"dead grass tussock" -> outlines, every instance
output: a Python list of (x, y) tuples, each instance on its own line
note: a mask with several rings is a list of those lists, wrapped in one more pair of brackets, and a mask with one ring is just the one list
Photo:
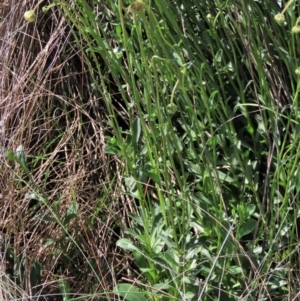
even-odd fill
[[(2, 262), (6, 262), (6, 273), (12, 273), (11, 269), (12, 265), (18, 263), (18, 269), (25, 269), (15, 280), (22, 289), (30, 295), (34, 293), (29, 280), (30, 268), (35, 258), (39, 261), (43, 269), (43, 285), (38, 287), (35, 292), (59, 292), (57, 279), (67, 277), (71, 284), (73, 293), (87, 293), (92, 291), (111, 290), (114, 278), (118, 277), (117, 272), (123, 270), (125, 265), (123, 255), (116, 252), (114, 245), (124, 221), (124, 203), (128, 202), (123, 196), (121, 181), (122, 167), (117, 161), (108, 162), (104, 150), (104, 137), (106, 128), (102, 121), (107, 118), (105, 109), (101, 107), (101, 101), (90, 89), (91, 80), (87, 74), (83, 58), (72, 42), (71, 31), (61, 14), (55, 9), (45, 15), (39, 13), (36, 22), (27, 24), (23, 19), (24, 12), (36, 5), (34, 1), (13, 1), (0, 3), (3, 16), (0, 27), (1, 36), (0, 47), (1, 60), (0, 71), (0, 132), (1, 164), (0, 200), (1, 214), (0, 235), (4, 240), (2, 252)], [(24, 196), (34, 187), (38, 187), (37, 193), (49, 200), (51, 207), (60, 195), (61, 203), (59, 213), (64, 216), (69, 205), (76, 201), (79, 205), (78, 218), (73, 220), (69, 232), (92, 263), (102, 282), (101, 288), (78, 249), (66, 236), (63, 230), (56, 223), (41, 221), (51, 214), (49, 207), (42, 203), (30, 200)], [(4, 152), (8, 149), (14, 150), (23, 144), (32, 176), (32, 180), (28, 179), (19, 166), (5, 159)], [(52, 239), (56, 242), (46, 248), (44, 244), (45, 239)], [(15, 259), (7, 262), (7, 257), (13, 254)], [(26, 264), (17, 261), (26, 258)], [(117, 172), (117, 180), (112, 180)], [(110, 190), (111, 181), (115, 181)]]

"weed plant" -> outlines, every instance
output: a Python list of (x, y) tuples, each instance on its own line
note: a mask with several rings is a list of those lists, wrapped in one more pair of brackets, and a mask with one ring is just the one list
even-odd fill
[[(62, 231), (61, 237), (57, 238), (66, 262), (74, 262), (70, 258), (73, 251), (85, 262), (96, 283), (80, 295), (66, 282), (61, 281), (60, 292), (66, 300), (100, 298), (104, 293), (106, 299), (145, 300), (218, 300), (222, 301), (245, 300), (298, 300), (299, 274), (298, 252), (299, 204), (299, 106), (298, 102), (299, 80), (299, 46), (298, 26), (299, 8), (297, 2), (265, 1), (197, 1), (158, 0), (126, 2), (109, 0), (99, 3), (94, 1), (74, 0), (57, 2), (43, 10), (49, 15), (59, 12), (71, 30), (69, 38), (79, 51), (88, 79), (86, 87), (98, 104), (93, 108), (105, 111), (100, 127), (105, 129), (104, 150), (108, 176), (101, 187), (99, 200), (91, 208), (92, 216), (79, 217), (80, 204), (75, 195), (62, 216), (60, 199), (53, 201), (31, 175), (33, 163), (28, 164), (20, 153), (9, 151), (6, 156), (20, 166), (23, 172), (20, 176), (24, 187), (31, 189), (27, 197), (43, 204), (48, 214), (38, 218), (55, 223)], [(111, 275), (110, 284), (104, 286), (103, 264), (95, 268), (96, 259), (90, 259), (83, 250), (83, 232), (70, 230), (80, 226), (79, 220), (87, 221), (95, 234), (94, 219), (104, 218), (111, 215), (103, 211), (102, 203), (115, 204), (116, 198), (120, 208), (125, 208), (125, 223), (115, 219), (109, 230), (118, 230), (117, 251), (124, 250), (132, 257), (122, 265), (131, 272), (123, 273), (117, 265), (107, 268)], [(120, 194), (115, 198), (115, 187), (120, 187)], [(65, 114), (71, 114), (70, 107), (65, 106)], [(115, 207), (111, 205), (107, 210), (111, 212)], [(108, 230), (103, 235), (110, 238)]]

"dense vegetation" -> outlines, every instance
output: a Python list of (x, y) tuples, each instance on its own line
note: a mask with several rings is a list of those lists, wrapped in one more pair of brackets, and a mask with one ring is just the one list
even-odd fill
[(25, 8), (20, 1), (1, 4), (2, 18), (1, 22), (0, 169), (0, 237), (1, 253), (0, 300), (194, 300), (299, 300), (299, 190), (300, 180), (299, 72), (300, 13), (297, 1), (255, 0), (193, 0), (185, 1), (173, 0), (125, 1), (64, 0), (51, 2), (30, 0)]

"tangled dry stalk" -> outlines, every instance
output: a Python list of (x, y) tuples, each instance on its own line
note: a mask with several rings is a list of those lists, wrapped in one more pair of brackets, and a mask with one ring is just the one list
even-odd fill
[[(34, 6), (34, 1), (22, 1), (14, 0), (1, 3), (2, 17), (0, 28), (1, 36), (0, 53), (1, 57), (0, 74), (1, 86), (0, 93), (0, 148), (1, 152), (0, 171), (0, 235), (2, 239), (1, 264), (3, 273), (12, 276), (11, 281), (6, 277), (6, 289), (2, 288), (2, 299), (37, 294), (59, 293), (59, 279), (68, 279), (73, 293), (86, 293), (112, 290), (113, 281), (119, 277), (127, 263), (126, 258), (115, 249), (114, 244), (123, 225), (125, 205), (122, 201), (123, 192), (119, 183), (122, 166), (112, 158), (108, 159), (104, 152), (104, 135), (108, 130), (102, 121), (107, 118), (105, 109), (101, 105), (101, 99), (97, 99), (91, 88), (91, 80), (86, 70), (84, 60), (72, 39), (71, 30), (62, 15), (54, 9), (46, 15), (40, 14), (36, 22), (26, 23), (23, 18), (24, 12)], [(57, 223), (43, 220), (46, 216), (50, 215), (49, 206), (25, 197), (33, 189), (49, 201), (50, 206), (60, 199), (59, 213), (63, 216), (69, 205), (76, 202), (80, 205), (77, 218), (68, 232), (76, 241), (79, 247), (90, 261), (101, 280), (101, 286), (89, 268), (77, 247), (73, 245)], [(32, 178), (28, 178), (18, 165), (6, 159), (4, 155), (8, 149), (15, 151), (20, 144), (24, 147)], [(34, 260), (38, 260), (43, 270), (42, 285), (33, 288), (30, 282), (30, 273)], [(44, 242), (48, 240), (53, 242), (48, 248)], [(13, 285), (18, 283), (19, 289)]]

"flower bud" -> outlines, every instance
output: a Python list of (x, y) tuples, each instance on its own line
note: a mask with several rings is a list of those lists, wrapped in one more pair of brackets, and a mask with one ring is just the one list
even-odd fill
[(276, 22), (280, 25), (284, 24), (285, 20), (285, 18), (284, 14), (280, 13), (276, 15), (275, 16), (274, 18)]
[(171, 103), (167, 105), (167, 112), (169, 115), (173, 115), (176, 111), (177, 113), (178, 108), (177, 107), (174, 103)]
[(30, 11), (26, 11), (24, 14), (24, 19), (28, 22), (30, 23), (31, 22), (35, 21), (36, 17), (35, 11), (33, 10), (28, 10)]
[(138, 13), (142, 12), (142, 11), (144, 7), (144, 3), (140, 1), (136, 1), (130, 5), (130, 11), (133, 13)]
[(292, 33), (296, 34), (300, 33), (300, 26), (294, 26), (292, 29)]

